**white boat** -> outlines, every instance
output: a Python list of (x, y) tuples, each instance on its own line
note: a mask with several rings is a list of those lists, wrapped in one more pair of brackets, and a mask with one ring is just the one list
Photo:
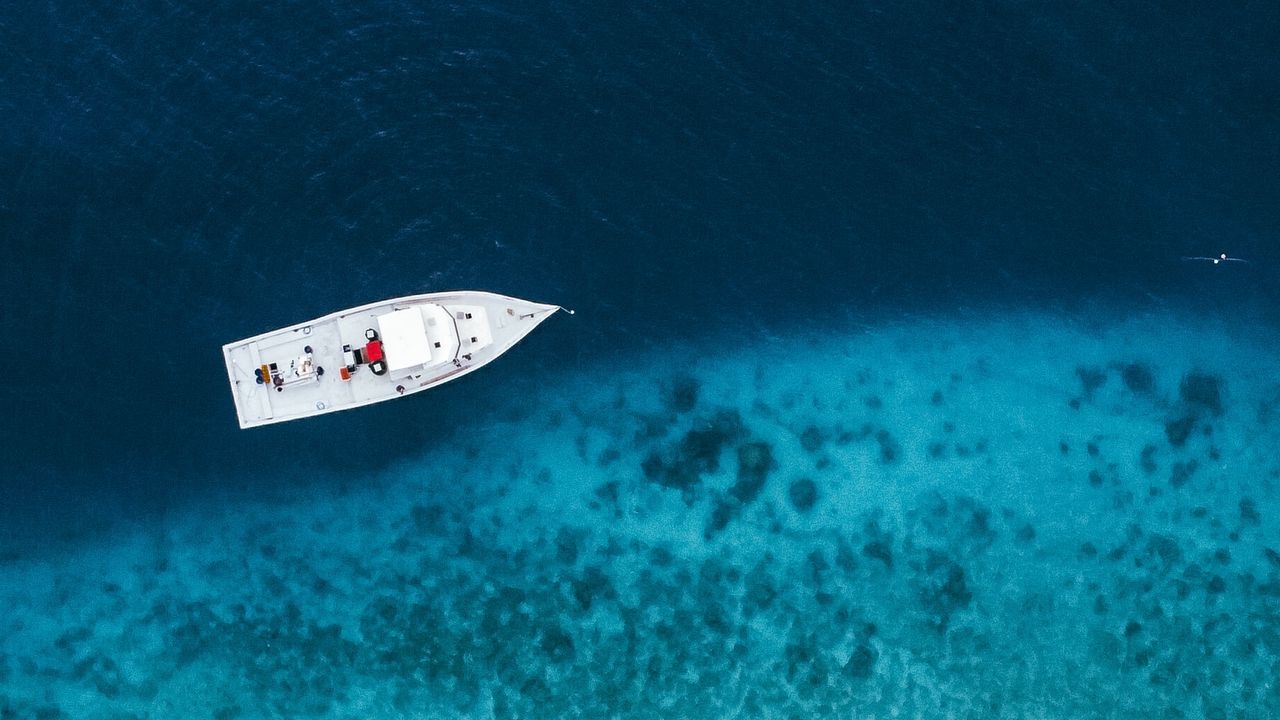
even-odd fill
[(222, 346), (240, 428), (248, 428), (350, 409), (416, 393), (465, 375), (496, 359), (552, 314), (565, 308), (478, 291), (457, 291), (401, 297), (345, 310)]

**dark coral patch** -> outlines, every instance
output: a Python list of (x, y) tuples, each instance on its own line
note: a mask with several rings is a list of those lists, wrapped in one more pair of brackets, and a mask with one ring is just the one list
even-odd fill
[(817, 487), (811, 479), (801, 478), (791, 483), (788, 494), (791, 503), (798, 512), (805, 513), (809, 512), (816, 504), (818, 497)]
[(1101, 388), (1106, 383), (1106, 375), (1102, 369), (1094, 367), (1077, 367), (1075, 373), (1082, 385), (1083, 395), (1085, 399), (1091, 399), (1095, 391)]
[(663, 398), (667, 406), (676, 413), (686, 413), (692, 411), (697, 406), (700, 388), (700, 384), (694, 377), (682, 375), (674, 378), (668, 387), (664, 389)]
[(1036, 532), (1033, 526), (1029, 523), (1025, 523), (1015, 532), (1015, 539), (1022, 544), (1027, 544), (1033, 542), (1036, 536)]
[(713, 506), (712, 512), (704, 529), (704, 537), (709, 540), (725, 528), (730, 522), (736, 518), (740, 510), (740, 505), (725, 498), (720, 498)]
[(740, 416), (736, 409), (718, 412), (707, 427), (690, 430), (682, 440), (680, 446), (680, 457), (682, 462), (710, 472), (718, 471), (720, 455), (724, 446), (740, 437), (746, 432)]
[(843, 671), (848, 677), (856, 679), (865, 679), (871, 677), (878, 654), (874, 649), (864, 644), (859, 644), (843, 667)]
[(862, 548), (862, 555), (868, 558), (881, 561), (887, 570), (892, 570), (894, 562), (893, 549), (893, 538), (890, 533), (881, 529), (878, 522), (874, 519), (870, 519), (865, 523), (864, 532), (868, 540)]
[(888, 431), (884, 429), (880, 429), (875, 434), (876, 440), (880, 447), (881, 460), (886, 464), (894, 462), (900, 454), (900, 448), (897, 442)]
[(574, 599), (583, 610), (588, 610), (597, 600), (615, 600), (617, 596), (616, 591), (612, 583), (600, 567), (590, 566), (585, 569), (581, 578), (573, 580), (571, 584), (571, 589)]
[(1163, 572), (1168, 570), (1175, 564), (1180, 562), (1183, 558), (1183, 553), (1176, 540), (1168, 536), (1153, 533), (1148, 540), (1145, 550), (1145, 558), (1154, 562), (1157, 568)]
[(816, 453), (821, 449), (825, 439), (824, 433), (816, 426), (810, 425), (801, 433), (800, 438), (801, 445), (804, 450), (810, 453)]
[(777, 597), (778, 591), (774, 585), (764, 562), (762, 561), (747, 575), (745, 593), (743, 597), (743, 609), (749, 615), (754, 611), (765, 610), (769, 608)]
[(940, 631), (945, 631), (953, 615), (967, 607), (974, 597), (968, 587), (965, 570), (944, 553), (930, 550), (925, 563), (925, 580), (920, 592), (920, 599), (923, 607), (931, 617), (933, 626)]
[(1180, 447), (1184, 446), (1191, 433), (1194, 428), (1196, 421), (1194, 415), (1186, 415), (1170, 420), (1165, 423), (1165, 433), (1169, 443), (1175, 447)]
[(1144, 473), (1149, 475), (1155, 473), (1158, 467), (1154, 460), (1155, 455), (1157, 451), (1157, 447), (1152, 444), (1146, 444), (1141, 451), (1139, 464)]
[(1257, 509), (1255, 501), (1247, 497), (1239, 501), (1239, 513), (1242, 522), (1246, 524), (1259, 525), (1261, 521), (1261, 517)]
[(1223, 408), (1222, 403), (1221, 380), (1216, 376), (1203, 373), (1191, 372), (1183, 378), (1179, 388), (1179, 393), (1182, 400), (1189, 405), (1207, 410), (1216, 416), (1222, 414)]
[(1145, 395), (1153, 394), (1155, 387), (1154, 377), (1151, 371), (1146, 365), (1139, 363), (1130, 363), (1124, 365), (1121, 370), (1121, 378), (1127, 388), (1132, 392)]
[(719, 471), (720, 456), (726, 445), (737, 440), (745, 434), (745, 427), (738, 412), (734, 410), (724, 410), (702, 425), (689, 431), (680, 441), (674, 458), (666, 459), (657, 451), (651, 452), (642, 463), (642, 470), (647, 480), (665, 486), (688, 491), (700, 482), (703, 474)]
[(711, 539), (732, 521), (738, 517), (744, 507), (752, 502), (758, 497), (764, 486), (769, 472), (776, 467), (770, 445), (762, 442), (751, 442), (738, 447), (738, 470), (736, 482), (725, 493), (716, 500), (712, 513), (704, 529), (704, 537)]
[(1169, 484), (1175, 488), (1180, 488), (1185, 486), (1190, 480), (1199, 465), (1196, 460), (1193, 459), (1186, 462), (1178, 462), (1174, 464), (1171, 470)]
[(738, 448), (738, 461), (739, 465), (736, 482), (729, 490), (729, 494), (740, 503), (745, 505), (753, 501), (759, 494), (765, 483), (768, 473), (776, 467), (770, 444), (762, 442), (745, 443)]
[(885, 542), (880, 540), (876, 540), (867, 543), (863, 546), (862, 553), (865, 557), (872, 559), (881, 561), (884, 565), (886, 569), (892, 570), (893, 566), (893, 554), (891, 546)]

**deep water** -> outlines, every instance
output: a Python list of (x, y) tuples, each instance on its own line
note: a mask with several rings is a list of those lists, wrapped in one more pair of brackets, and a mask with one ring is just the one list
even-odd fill
[[(0, 329), (9, 345), (0, 445), (4, 592), (24, 586), (35, 599), (0, 630), (0, 711), (167, 717), (187, 683), (210, 689), (198, 716), (523, 716), (554, 705), (556, 716), (674, 717), (671, 703), (696, 696), (713, 718), (862, 711), (869, 716), (1254, 717), (1274, 716), (1280, 573), (1274, 366), (1280, 214), (1280, 6), (1264, 3), (1075, 6), (1053, 3), (554, 4), (57, 2), (0, 9)], [(486, 370), (410, 400), (252, 431), (238, 430), (219, 350), (222, 343), (383, 297), (456, 288), (485, 289), (571, 307)], [(985, 676), (961, 658), (1033, 658), (1032, 670)], [(306, 556), (319, 522), (334, 527), (328, 560)], [(295, 644), (261, 673), (268, 633)], [(1218, 266), (1182, 258), (1224, 252), (1251, 262)], [(1044, 502), (1063, 502), (1078, 524), (1046, 518)], [(452, 628), (431, 640), (407, 631), (428, 621)], [(428, 668), (406, 648), (439, 641)], [(984, 614), (1024, 633), (1021, 640), (983, 625)], [(1089, 627), (1081, 648), (1062, 649), (1072, 627)], [(1061, 686), (1084, 677), (1080, 700)]]

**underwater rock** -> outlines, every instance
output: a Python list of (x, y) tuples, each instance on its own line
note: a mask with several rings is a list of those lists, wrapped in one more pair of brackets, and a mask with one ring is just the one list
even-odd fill
[(846, 575), (850, 575), (856, 571), (858, 563), (854, 554), (853, 549), (845, 539), (840, 538), (837, 543), (837, 549), (835, 559), (836, 566), (840, 568)]
[(588, 611), (596, 600), (615, 600), (617, 596), (615, 588), (607, 576), (599, 566), (590, 566), (585, 568), (582, 576), (571, 583), (573, 597), (581, 609)]
[(1036, 534), (1034, 527), (1029, 523), (1025, 523), (1015, 532), (1015, 539), (1021, 544), (1028, 544), (1035, 540)]
[(1173, 465), (1170, 475), (1169, 484), (1175, 488), (1182, 488), (1188, 483), (1198, 467), (1197, 461), (1193, 459), (1186, 462), (1178, 462)]
[(736, 518), (741, 508), (740, 504), (725, 498), (718, 498), (715, 503), (710, 516), (704, 528), (704, 538), (710, 540)]
[(856, 679), (865, 679), (871, 677), (878, 655), (877, 651), (865, 644), (859, 644), (843, 666), (843, 671), (846, 676)]
[(806, 566), (808, 571), (807, 575), (814, 587), (821, 587), (826, 581), (830, 569), (830, 565), (821, 549), (814, 549), (806, 556)]
[(801, 513), (807, 513), (815, 506), (818, 496), (816, 485), (811, 479), (801, 478), (791, 483), (788, 494), (791, 503), (796, 510)]
[(966, 496), (956, 497), (950, 502), (937, 491), (931, 491), (922, 496), (918, 510), (920, 523), (924, 531), (934, 538), (946, 540), (951, 547), (962, 547), (969, 551), (980, 551), (988, 549), (998, 536), (992, 524), (992, 511), (973, 498)]
[(618, 481), (614, 480), (609, 480), (594, 489), (593, 494), (601, 500), (611, 505), (617, 505), (620, 498), (620, 485)]
[(542, 678), (534, 676), (528, 679), (520, 686), (520, 695), (527, 699), (533, 708), (543, 707), (552, 699), (552, 694), (550, 689)]
[(718, 603), (710, 603), (703, 607), (702, 622), (709, 630), (723, 636), (728, 636), (733, 632), (734, 628), (732, 619), (727, 611)]
[(672, 379), (670, 385), (664, 389), (663, 398), (668, 408), (678, 414), (690, 412), (697, 406), (700, 388), (700, 384), (693, 376), (681, 375)]
[(747, 505), (758, 496), (765, 483), (768, 473), (776, 467), (770, 444), (762, 442), (751, 442), (738, 447), (738, 467), (737, 481), (729, 490), (729, 494), (743, 505)]
[(1149, 475), (1155, 473), (1158, 467), (1154, 459), (1158, 448), (1152, 444), (1145, 444), (1141, 452), (1139, 464), (1144, 473)]
[(1091, 400), (1095, 391), (1102, 387), (1106, 381), (1106, 374), (1102, 369), (1094, 367), (1077, 367), (1075, 373), (1082, 385), (1083, 395), (1086, 400)]
[(678, 418), (672, 413), (658, 413), (654, 414), (636, 414), (639, 425), (634, 436), (635, 442), (641, 444), (657, 440), (665, 437)]
[(559, 562), (566, 565), (575, 565), (579, 554), (579, 544), (587, 535), (586, 530), (579, 528), (572, 528), (568, 526), (562, 526), (557, 532), (554, 542), (556, 549), (556, 557)]
[(1191, 406), (1205, 409), (1209, 411), (1215, 416), (1221, 415), (1223, 411), (1221, 395), (1221, 380), (1217, 376), (1196, 372), (1188, 373), (1182, 380), (1179, 389), (1179, 394), (1183, 402)]
[(945, 632), (953, 615), (967, 607), (972, 600), (972, 593), (967, 586), (966, 573), (961, 566), (944, 553), (928, 549), (924, 569), (924, 576), (921, 581), (920, 600), (923, 607), (930, 616), (935, 629)]
[(1191, 433), (1194, 428), (1196, 420), (1193, 415), (1184, 415), (1165, 422), (1165, 433), (1169, 443), (1175, 447), (1180, 447), (1184, 446)]
[(544, 630), (539, 646), (542, 651), (552, 663), (565, 663), (570, 662), (574, 659), (575, 651), (573, 640), (559, 625), (553, 625)]
[(709, 541), (741, 513), (742, 509), (754, 501), (763, 489), (768, 473), (777, 466), (773, 459), (771, 448), (766, 442), (752, 442), (739, 447), (738, 452), (739, 467), (736, 481), (724, 494), (716, 499), (711, 514), (704, 529), (704, 537)]
[(93, 652), (75, 664), (73, 674), (77, 679), (90, 681), (101, 695), (110, 699), (117, 698), (124, 683), (122, 672), (113, 660), (99, 652)]
[(893, 570), (893, 554), (891, 546), (879, 540), (875, 540), (867, 543), (863, 546), (862, 553), (867, 558), (881, 561), (888, 570)]
[(1183, 559), (1183, 553), (1176, 540), (1168, 536), (1159, 534), (1152, 534), (1148, 539), (1145, 551), (1146, 557), (1158, 561), (1158, 568), (1166, 571)]
[(1122, 381), (1129, 390), (1137, 394), (1150, 395), (1154, 393), (1155, 385), (1153, 374), (1146, 365), (1139, 363), (1129, 363), (1122, 366), (1121, 371)]
[(1241, 520), (1244, 524), (1259, 525), (1261, 520), (1255, 501), (1247, 496), (1239, 501), (1238, 507)]
[(880, 447), (881, 459), (883, 463), (888, 464), (894, 462), (900, 454), (900, 448), (898, 444), (891, 434), (886, 429), (881, 429), (876, 432), (875, 436), (876, 440)]
[(863, 545), (862, 552), (864, 557), (882, 562), (886, 569), (892, 571), (894, 562), (893, 549), (893, 535), (881, 529), (878, 522), (873, 518), (865, 522), (864, 531), (869, 540)]
[(700, 482), (703, 474), (718, 471), (721, 453), (726, 446), (745, 435), (746, 430), (739, 413), (735, 410), (722, 410), (702, 426), (690, 430), (680, 441), (673, 459), (667, 460), (656, 450), (650, 453), (642, 463), (642, 470), (647, 480), (665, 486), (687, 491)]
[(962, 528), (968, 539), (974, 542), (977, 547), (982, 548), (989, 547), (995, 540), (997, 535), (995, 530), (991, 525), (991, 511), (987, 508), (971, 498), (961, 496), (956, 503), (956, 512), (958, 517), (965, 518)]
[(800, 436), (800, 442), (803, 449), (811, 454), (820, 451), (826, 439), (825, 434), (817, 427), (813, 425), (809, 425), (802, 432)]
[(745, 582), (746, 587), (743, 599), (744, 611), (763, 610), (768, 609), (773, 603), (777, 596), (777, 591), (768, 572), (765, 561), (761, 561), (746, 577)]
[(602, 450), (597, 459), (597, 465), (602, 468), (606, 468), (621, 459), (621, 451), (615, 447), (611, 446)]
[(694, 429), (686, 433), (679, 446), (679, 463), (698, 473), (716, 471), (719, 467), (719, 459), (723, 448), (743, 432), (742, 423), (736, 411), (720, 413), (705, 429)]
[(415, 532), (422, 534), (441, 534), (444, 524), (444, 516), (445, 508), (440, 505), (425, 506), (420, 504), (415, 504), (411, 510), (410, 517)]

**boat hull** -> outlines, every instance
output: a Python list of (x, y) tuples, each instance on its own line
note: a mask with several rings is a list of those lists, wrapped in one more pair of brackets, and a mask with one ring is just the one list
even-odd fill
[(401, 297), (352, 308), (224, 345), (223, 354), (240, 427), (249, 428), (356, 408), (421, 392), (475, 371), (500, 356), (561, 307), (479, 291), (455, 291)]

